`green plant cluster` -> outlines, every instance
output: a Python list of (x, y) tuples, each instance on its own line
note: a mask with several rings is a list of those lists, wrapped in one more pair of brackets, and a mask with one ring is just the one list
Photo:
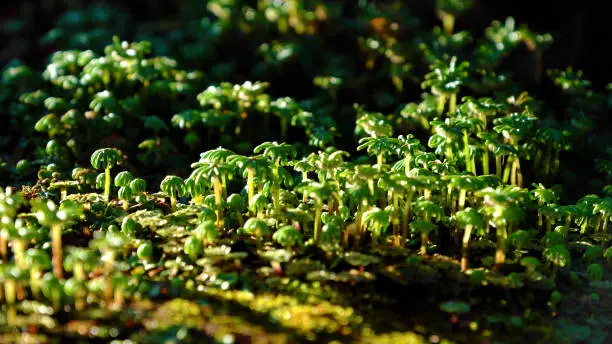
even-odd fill
[[(0, 193), (0, 297), (2, 301), (1, 332), (32, 326), (51, 336), (61, 327), (63, 335), (162, 342), (166, 337), (193, 342), (199, 332), (224, 343), (271, 330), (237, 323), (247, 318), (235, 315), (249, 309), (291, 335), (268, 338), (274, 342), (329, 339), (424, 341), (425, 335), (447, 336), (450, 341), (484, 340), (494, 334), (511, 336), (517, 329), (549, 339), (555, 335), (545, 330), (570, 287), (605, 284), (612, 267), (612, 151), (609, 137), (597, 129), (612, 107), (611, 94), (594, 88), (578, 69), (546, 70), (542, 58), (553, 37), (516, 26), (513, 18), (492, 22), (482, 34), (456, 30), (455, 19), (473, 6), (472, 1), (438, 1), (435, 9), (443, 27), (426, 28), (403, 2), (360, 1), (350, 16), (339, 2), (210, 0), (199, 7), (196, 1), (183, 1), (182, 27), (129, 29), (130, 16), (105, 6), (66, 12), (39, 44), (59, 46), (40, 71), (16, 60), (5, 66), (0, 87), (0, 108), (8, 128), (1, 137), (0, 179), (6, 186)], [(385, 327), (356, 313), (377, 312), (405, 298), (407, 290), (435, 289), (427, 299), (445, 325), (422, 329), (417, 320)], [(139, 324), (154, 334), (134, 334), (126, 327), (101, 327), (107, 332), (83, 334), (55, 318), (110, 320), (114, 313)], [(516, 56), (532, 68), (534, 84), (550, 82), (562, 99), (540, 97), (504, 66)], [(499, 306), (504, 314), (480, 316), (471, 311), (492, 312)], [(193, 300), (204, 300), (219, 307), (221, 313)], [(124, 42), (116, 34), (144, 39)]]

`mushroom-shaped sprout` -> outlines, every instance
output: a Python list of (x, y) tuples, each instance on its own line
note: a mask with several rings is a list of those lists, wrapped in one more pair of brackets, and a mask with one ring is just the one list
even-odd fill
[(114, 183), (116, 187), (124, 187), (129, 185), (131, 181), (135, 180), (134, 179), (133, 175), (128, 171), (124, 171), (120, 172), (115, 176)]
[(215, 211), (209, 208), (209, 207), (204, 206), (200, 208), (200, 212), (198, 216), (198, 219), (203, 222), (206, 221), (211, 221), (214, 223), (216, 222), (217, 218)]
[(139, 178), (135, 178), (129, 183), (129, 187), (136, 193), (141, 193), (146, 191), (146, 183), (144, 179)]
[(104, 173), (100, 173), (96, 176), (95, 183), (95, 187), (99, 189), (102, 188), (104, 188), (105, 184), (105, 175)]
[(296, 229), (295, 226), (290, 225), (286, 225), (277, 230), (273, 235), (272, 239), (281, 245), (290, 249), (294, 246), (299, 245), (302, 241), (302, 236), (301, 232)]
[(340, 241), (341, 231), (340, 227), (336, 224), (335, 223), (331, 223), (323, 226), (322, 230), (321, 239), (323, 243), (332, 244), (338, 243)]
[(40, 280), (42, 276), (42, 271), (46, 270), (51, 268), (51, 261), (49, 256), (46, 251), (39, 249), (32, 248), (27, 250), (24, 254), (24, 262), (26, 267), (30, 269), (30, 288), (35, 299), (38, 299), (40, 294)]
[(571, 257), (570, 253), (564, 245), (555, 245), (544, 250), (543, 255), (544, 258), (553, 265), (552, 275), (554, 279), (555, 275), (556, 277), (556, 272), (558, 267), (563, 267), (571, 265)]
[(440, 309), (445, 312), (453, 314), (459, 314), (466, 313), (470, 311), (470, 307), (467, 303), (460, 301), (453, 301), (451, 300), (440, 304)]
[(185, 254), (189, 256), (192, 261), (195, 261), (198, 257), (201, 252), (202, 252), (202, 240), (196, 236), (189, 236), (185, 242), (184, 246), (184, 250)]
[(12, 264), (2, 264), (0, 270), (0, 281), (2, 281), (4, 285), (4, 292), (7, 305), (7, 322), (10, 326), (15, 323), (17, 319), (16, 302), (17, 288), (20, 281), (24, 280), (27, 274), (20, 268)]
[(122, 221), (121, 228), (121, 232), (129, 236), (133, 236), (136, 232), (138, 228), (139, 224), (132, 218), (128, 216), (126, 216)]
[(470, 311), (470, 307), (467, 303), (460, 301), (455, 301), (451, 300), (440, 304), (440, 310), (445, 312), (451, 314), (451, 322), (456, 323), (458, 322), (458, 315), (466, 313)]
[(63, 291), (63, 288), (59, 280), (53, 274), (49, 272), (44, 275), (42, 279), (41, 288), (43, 294), (47, 299), (51, 301), (55, 309), (59, 309), (61, 307), (61, 303)]
[(517, 250), (521, 250), (531, 245), (533, 238), (532, 234), (528, 231), (524, 230), (518, 230), (508, 235), (507, 244), (513, 247)]
[(147, 241), (142, 243), (138, 246), (137, 253), (137, 257), (141, 260), (145, 261), (149, 261), (153, 256), (153, 246), (151, 242)]
[(122, 159), (120, 152), (116, 149), (112, 148), (104, 148), (95, 151), (91, 157), (91, 165), (96, 169), (102, 168), (105, 170), (104, 185), (104, 191), (105, 198), (108, 202), (110, 196), (111, 178), (110, 173), (110, 169), (115, 165), (120, 163)]
[(555, 246), (559, 245), (563, 245), (565, 243), (565, 239), (561, 233), (557, 232), (550, 232), (545, 235), (541, 240), (544, 245), (549, 248)]
[(526, 256), (528, 257), (525, 257), (520, 260), (520, 264), (526, 268), (528, 273), (533, 273), (541, 264), (541, 263), (536, 257), (530, 256)]
[(612, 247), (608, 247), (610, 248), (607, 248), (603, 255), (603, 256), (607, 261), (608, 263), (612, 263)]
[(601, 281), (603, 278), (603, 268), (600, 264), (594, 263), (593, 264), (589, 264), (587, 268), (587, 277), (592, 281)]
[(428, 221), (421, 219), (417, 219), (409, 223), (412, 230), (417, 231), (421, 234), (421, 248), (420, 250), (422, 255), (427, 255), (426, 251), (428, 240), (429, 233), (430, 233), (438, 227), (436, 225)]
[(257, 193), (253, 198), (249, 207), (249, 210), (253, 213), (257, 213), (258, 218), (259, 217), (263, 217), (263, 212), (266, 208), (269, 202), (267, 198), (262, 194)]
[(269, 234), (270, 230), (267, 224), (263, 219), (255, 218), (251, 218), (245, 222), (244, 227), (245, 232), (253, 236), (260, 237)]
[(599, 246), (590, 246), (585, 252), (582, 257), (586, 261), (591, 263), (602, 258), (604, 253), (602, 248)]
[(563, 297), (563, 295), (558, 291), (556, 290), (551, 293), (550, 300), (548, 303), (551, 308), (554, 317), (556, 314), (556, 308), (557, 306), (561, 301)]
[(184, 180), (176, 176), (171, 175), (165, 177), (162, 181), (160, 185), (160, 190), (170, 197), (172, 210), (176, 210), (176, 206), (177, 198), (184, 196), (185, 192)]
[(203, 241), (208, 244), (214, 242), (218, 236), (218, 229), (214, 222), (209, 220), (207, 220), (202, 222), (197, 226), (195, 230), (195, 234)]
[(123, 209), (127, 211), (129, 206), (129, 201), (133, 198), (134, 194), (133, 190), (128, 186), (123, 186), (119, 188), (118, 193), (118, 198), (123, 201)]
[(230, 195), (227, 199), (227, 204), (231, 211), (235, 213), (236, 217), (238, 220), (240, 226), (244, 226), (244, 222), (242, 214), (246, 207), (246, 203), (243, 198), (239, 195), (234, 193)]

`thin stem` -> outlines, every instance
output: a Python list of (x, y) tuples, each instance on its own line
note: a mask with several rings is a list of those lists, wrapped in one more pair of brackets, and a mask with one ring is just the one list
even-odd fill
[(404, 204), (404, 206), (402, 212), (402, 236), (401, 247), (405, 247), (405, 244), (407, 240), (408, 234), (409, 220), (412, 204), (412, 199), (414, 195), (414, 191), (409, 191), (408, 195)]
[(449, 106), (449, 111), (451, 115), (454, 115), (456, 111), (456, 105), (457, 97), (457, 93), (453, 93), (450, 95)]
[(427, 250), (428, 236), (426, 232), (422, 231), (421, 234), (421, 243), (420, 252), (422, 256), (426, 256), (427, 254)]
[(471, 172), (475, 174), (476, 174), (476, 170), (471, 170), (470, 156), (469, 137), (469, 132), (465, 131), (464, 131), (463, 135), (464, 153), (464, 157), (466, 168), (467, 173)]
[(54, 275), (59, 279), (63, 279), (63, 269), (62, 246), (62, 227), (59, 225), (53, 225), (51, 228), (52, 250), (52, 262)]
[(25, 268), (24, 264), (24, 260), (23, 258), (26, 244), (24, 240), (19, 239), (14, 241), (13, 242), (13, 250), (15, 262), (17, 266), (21, 268)]
[(459, 190), (459, 197), (458, 202), (459, 210), (463, 210), (465, 207), (466, 198), (467, 190), (462, 188), (462, 189)]
[(223, 219), (222, 196), (222, 186), (218, 177), (214, 175), (213, 179), (213, 183), (215, 202), (216, 206), (217, 226), (220, 230), (221, 228), (222, 230), (224, 222)]
[(2, 262), (7, 262), (8, 260), (8, 242), (6, 234), (6, 232), (2, 230), (0, 230), (0, 256), (2, 260)]
[(505, 255), (504, 248), (505, 240), (507, 236), (506, 228), (505, 225), (499, 225), (498, 223), (497, 228), (497, 242), (495, 259), (495, 263), (499, 265), (499, 264), (503, 264), (505, 261)]
[(319, 245), (320, 241), (321, 231), (321, 219), (322, 215), (323, 203), (322, 202), (317, 200), (315, 204), (315, 208), (314, 229), (314, 235), (315, 245)]
[(105, 184), (104, 195), (106, 202), (109, 202), (110, 198), (111, 181), (110, 168), (106, 168), (105, 171)]
[(30, 289), (32, 293), (32, 295), (35, 300), (39, 300), (40, 296), (40, 279), (41, 277), (40, 270), (37, 266), (33, 266), (30, 270)]
[(487, 175), (490, 173), (489, 170), (489, 152), (488, 148), (485, 148), (484, 151), (482, 158), (482, 161), (483, 175)]
[(468, 258), (469, 242), (473, 226), (471, 225), (467, 225), (464, 229), (464, 234), (462, 242), (462, 250), (461, 267), (461, 271), (464, 272), (467, 270), (468, 264)]
[(443, 23), (444, 30), (447, 34), (452, 35), (454, 28), (455, 20), (455, 16), (451, 14), (447, 13), (443, 11), (440, 11), (441, 15), (441, 19)]
[(255, 185), (254, 181), (255, 177), (255, 169), (251, 167), (250, 167), (248, 168), (247, 169), (247, 186), (248, 198), (248, 202), (249, 208), (252, 204), (252, 201), (254, 197), (255, 193)]
[(393, 233), (394, 241), (394, 246), (399, 246), (399, 239), (398, 235), (399, 229), (399, 218), (398, 214), (399, 210), (399, 202), (398, 198), (399, 198), (396, 192), (394, 192), (392, 196), (392, 205), (393, 203), (392, 218)]
[(15, 280), (8, 279), (4, 282), (5, 292), (5, 296), (7, 303), (7, 325), (11, 326), (16, 323), (17, 318), (17, 314), (15, 305), (16, 297), (16, 284)]
[(446, 97), (444, 94), (440, 94), (438, 97), (438, 101), (437, 110), (438, 115), (442, 115), (444, 111), (444, 106), (446, 101)]
[(498, 178), (502, 178), (502, 159), (501, 155), (497, 154), (495, 155), (496, 163), (496, 174)]

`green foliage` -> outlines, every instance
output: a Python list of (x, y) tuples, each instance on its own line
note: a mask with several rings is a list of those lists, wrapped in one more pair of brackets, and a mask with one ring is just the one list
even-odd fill
[[(349, 7), (337, 2), (188, 0), (169, 5), (151, 1), (137, 17), (112, 4), (73, 7), (74, 1), (59, 6), (67, 9), (39, 42), (53, 53), (32, 60), (34, 69), (15, 59), (4, 67), (0, 89), (0, 109), (7, 124), (0, 134), (0, 178), (8, 187), (0, 191), (0, 295), (6, 315), (0, 318), (7, 330), (27, 327), (34, 340), (81, 336), (80, 322), (95, 319), (97, 331), (87, 331), (87, 339), (108, 341), (111, 336), (136, 342), (194, 341), (202, 332), (216, 342), (260, 340), (273, 342), (340, 341), (381, 342), (382, 325), (408, 299), (396, 290), (434, 288), (422, 301), (435, 316), (448, 312), (453, 326), (416, 326), (433, 341), (506, 341), (503, 334), (535, 336), (554, 332), (540, 329), (552, 321), (541, 300), (542, 292), (571, 288), (568, 302), (584, 288), (583, 275), (593, 282), (588, 288), (603, 288), (612, 257), (610, 242), (612, 154), (604, 122), (612, 100), (581, 72), (570, 68), (546, 71), (543, 55), (553, 36), (534, 32), (511, 17), (493, 21), (481, 32), (469, 31), (470, 23), (455, 20), (464, 14), (481, 15), (482, 5), (470, 0), (440, 0), (432, 7), (443, 27), (425, 28), (427, 7), (400, 1), (360, 1)], [(18, 19), (6, 23), (5, 32), (34, 37), (44, 25)], [(548, 300), (554, 314), (563, 300), (557, 291)], [(415, 330), (412, 321), (393, 323), (393, 330)], [(550, 77), (554, 89), (538, 86), (544, 73)], [(124, 319), (130, 326), (114, 329), (111, 319)], [(123, 168), (111, 179), (111, 169), (118, 164)], [(35, 13), (25, 4), (23, 18)], [(159, 182), (159, 192), (146, 187)], [(62, 311), (58, 323), (50, 315)], [(89, 312), (104, 306), (106, 312)]]

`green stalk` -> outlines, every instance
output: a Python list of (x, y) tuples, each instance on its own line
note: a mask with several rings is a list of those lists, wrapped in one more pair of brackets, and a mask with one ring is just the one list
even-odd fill
[(505, 255), (504, 248), (505, 240), (507, 236), (506, 227), (503, 225), (499, 225), (498, 223), (497, 230), (497, 242), (495, 259), (495, 263), (498, 264), (503, 264), (505, 261)]
[(373, 197), (375, 193), (374, 183), (374, 180), (370, 179), (367, 180), (367, 181), (370, 192)]
[(523, 179), (521, 170), (520, 165), (520, 161), (518, 157), (516, 157), (514, 162), (513, 163), (513, 168), (514, 172), (513, 175), (515, 176), (516, 180), (516, 186), (523, 187)]
[(110, 198), (111, 180), (110, 168), (106, 168), (105, 171), (105, 188), (104, 195), (106, 202), (109, 202)]
[(430, 190), (426, 188), (425, 187), (423, 194), (423, 195), (425, 199), (426, 200), (430, 200), (431, 198), (431, 190)]
[(467, 225), (464, 229), (464, 234), (462, 242), (462, 250), (461, 267), (461, 271), (464, 272), (467, 270), (468, 264), (468, 258), (469, 242), (473, 226), (471, 225)]
[(40, 296), (40, 285), (41, 275), (40, 270), (37, 266), (33, 266), (30, 270), (30, 289), (32, 293), (32, 295), (35, 300), (39, 300)]
[(496, 163), (496, 174), (498, 178), (502, 178), (502, 159), (501, 155), (497, 154), (495, 155)]
[(538, 230), (541, 232), (543, 224), (543, 216), (540, 210), (538, 208), (537, 215), (537, 220)]
[(383, 153), (377, 155), (377, 163), (379, 171), (383, 170), (382, 169), (382, 165), (384, 164), (384, 157)]
[(485, 148), (484, 151), (482, 158), (482, 161), (483, 175), (488, 175), (489, 173), (489, 152), (488, 148)]
[(217, 226), (220, 229), (222, 229), (224, 224), (223, 218), (222, 197), (222, 186), (218, 177), (214, 175), (213, 179), (213, 183), (215, 202), (216, 206)]
[(15, 305), (16, 297), (16, 284), (15, 280), (7, 279), (4, 284), (5, 290), (5, 296), (7, 304), (7, 325), (11, 326), (16, 323), (17, 317), (17, 313)]
[(170, 199), (171, 207), (172, 211), (176, 211), (177, 198), (176, 197), (172, 192), (170, 195)]
[(392, 199), (393, 208), (392, 215), (393, 236), (394, 238), (394, 246), (399, 246), (399, 239), (398, 235), (399, 229), (399, 215), (398, 217), (399, 209), (399, 202), (398, 198), (399, 198), (396, 192), (393, 192)]
[(106, 274), (104, 284), (104, 294), (105, 306), (107, 310), (109, 310), (113, 299), (113, 289), (112, 277), (111, 275), (114, 269), (114, 254), (110, 254), (108, 259), (105, 264)]
[(247, 169), (247, 185), (248, 199), (248, 203), (249, 207), (251, 206), (255, 193), (255, 185), (254, 181), (255, 177), (255, 169), (251, 167), (250, 167), (248, 168)]
[[(304, 204), (308, 202), (308, 193), (305, 191), (303, 191), (302, 199), (302, 203), (304, 203)], [(306, 171), (303, 171), (302, 174), (302, 182), (306, 182), (304, 181), (308, 180), (308, 176)]]
[(428, 236), (426, 232), (421, 232), (421, 243), (420, 252), (422, 256), (425, 256), (427, 253), (426, 249), (427, 251)]
[(25, 248), (25, 244), (24, 240), (22, 240), (18, 239), (18, 240), (13, 241), (13, 250), (15, 262), (17, 266), (21, 268), (25, 268), (23, 259)]
[(466, 198), (467, 190), (462, 188), (459, 191), (459, 196), (458, 200), (459, 210), (463, 210), (465, 207)]
[(414, 191), (409, 191), (405, 202), (402, 211), (402, 238), (401, 247), (405, 247), (405, 244), (407, 240), (408, 235), (409, 219), (412, 203), (412, 199), (414, 195)]
[(116, 287), (114, 291), (114, 307), (118, 308), (116, 309), (120, 309), (123, 307), (125, 299), (124, 292), (122, 287)]
[(451, 115), (454, 115), (456, 111), (456, 107), (457, 93), (452, 93), (450, 96), (449, 107), (449, 111)]
[(363, 201), (358, 207), (358, 209), (355, 216), (355, 224), (357, 228), (357, 237), (355, 241), (355, 247), (358, 247), (362, 236), (364, 231), (363, 221), (362, 220), (363, 214), (366, 210), (364, 209), (367, 204)]
[(0, 230), (0, 256), (2, 260), (2, 262), (7, 262), (8, 260), (8, 242), (6, 234), (6, 232), (2, 230)]
[(320, 241), (321, 231), (321, 219), (322, 215), (323, 205), (322, 201), (318, 200), (316, 200), (315, 205), (315, 209), (314, 230), (314, 235), (315, 245), (319, 245)]
[(476, 170), (471, 171), (470, 157), (469, 140), (469, 133), (465, 130), (463, 134), (464, 154), (464, 158), (466, 166), (466, 170), (468, 173), (471, 172), (475, 174), (476, 174)]
[(608, 221), (609, 215), (605, 214), (602, 214), (603, 216), (602, 230), (601, 241), (601, 247), (605, 252), (607, 241), (607, 233)]
[(283, 141), (286, 140), (288, 128), (288, 118), (284, 116), (282, 116), (280, 121), (281, 127), (281, 138)]
[(445, 144), (445, 154), (448, 160), (451, 161), (453, 160), (454, 156), (450, 142), (446, 143)]
[(59, 225), (53, 225), (51, 228), (52, 250), (52, 262), (54, 275), (59, 279), (63, 279), (63, 268), (62, 245), (62, 227)]
[(79, 285), (75, 293), (75, 307), (77, 311), (83, 311), (86, 305), (86, 301), (84, 297), (85, 291), (81, 289), (81, 282), (85, 280), (85, 276), (83, 263), (77, 261), (74, 266), (74, 275), (75, 279), (79, 282)]
[(227, 176), (224, 174), (222, 174), (221, 177), (221, 187), (222, 193), (221, 193), (223, 198), (227, 198)]
[(280, 184), (279, 177), (279, 173), (278, 169), (280, 165), (280, 160), (277, 159), (275, 162), (275, 168), (273, 168), (273, 181), (271, 190), (274, 209), (276, 214), (280, 214), (279, 193)]
[(444, 111), (444, 106), (446, 101), (446, 97), (444, 94), (440, 94), (438, 98), (438, 100), (437, 111), (438, 115), (442, 115)]
[(441, 17), (443, 24), (444, 31), (449, 35), (452, 35), (454, 28), (455, 20), (455, 16), (451, 14), (447, 13), (443, 11), (440, 11)]
[(410, 168), (410, 160), (411, 156), (410, 153), (406, 153), (404, 162), (405, 168), (405, 172), (406, 176), (409, 176)]

